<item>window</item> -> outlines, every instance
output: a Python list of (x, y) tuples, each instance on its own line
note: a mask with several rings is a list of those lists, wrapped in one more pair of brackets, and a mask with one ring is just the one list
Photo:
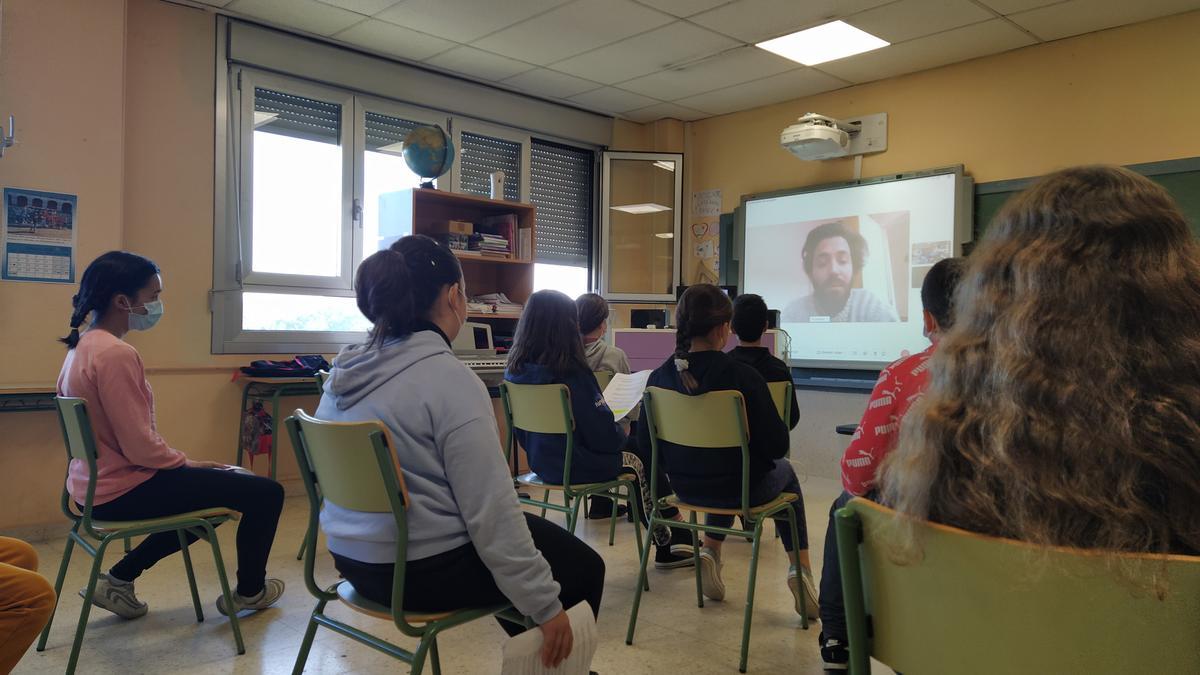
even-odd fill
[(411, 231), (411, 201), (407, 191), (420, 186), (423, 180), (409, 169), (402, 156), (403, 140), (418, 126), (436, 124), (455, 131), (456, 156), (452, 172), (437, 181), (438, 188), (490, 197), (492, 172), (505, 172), (504, 199), (534, 203), (539, 207), (535, 289), (556, 288), (574, 297), (588, 290), (595, 152), (532, 138), (526, 133), (291, 78), (235, 67), (226, 94), (217, 97), (229, 112), (226, 187), (223, 191), (227, 226), (217, 235), (213, 307), (215, 352), (326, 352), (360, 339), (370, 325), (357, 309), (352, 282), (360, 262)]
[(571, 297), (577, 297), (588, 291), (590, 246), (593, 229), (594, 209), (593, 201), (595, 152), (533, 138), (530, 153), (530, 200), (537, 208), (537, 245), (534, 284), (536, 291), (548, 288), (562, 291)]

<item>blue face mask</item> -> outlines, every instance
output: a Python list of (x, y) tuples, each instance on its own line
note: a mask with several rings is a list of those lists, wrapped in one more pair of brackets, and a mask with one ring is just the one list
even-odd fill
[(145, 314), (139, 314), (131, 311), (129, 315), (129, 326), (131, 330), (144, 331), (148, 330), (155, 326), (161, 318), (164, 310), (162, 301), (153, 301), (145, 303), (142, 307), (148, 312)]

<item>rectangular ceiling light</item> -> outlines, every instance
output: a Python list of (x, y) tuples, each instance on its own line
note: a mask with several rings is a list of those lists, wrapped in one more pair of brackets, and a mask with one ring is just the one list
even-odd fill
[(279, 117), (279, 113), (275, 113), (255, 110), (253, 114), (253, 123), (255, 129), (275, 121)]
[(620, 206), (614, 206), (610, 209), (633, 214), (646, 214), (667, 211), (671, 211), (670, 207), (661, 205), (656, 203), (643, 203), (639, 204), (632, 204)]
[(653, 165), (658, 168), (673, 172), (675, 169), (674, 162), (672, 161), (659, 160), (654, 162)]
[(402, 155), (404, 144), (403, 142), (395, 142), (378, 148), (374, 151), (376, 152), (397, 155)]
[(656, 233), (655, 236), (661, 239), (673, 239), (675, 235), (671, 232), (667, 232), (665, 233)]
[(839, 20), (759, 43), (756, 46), (807, 66), (812, 66), (885, 47), (890, 43)]

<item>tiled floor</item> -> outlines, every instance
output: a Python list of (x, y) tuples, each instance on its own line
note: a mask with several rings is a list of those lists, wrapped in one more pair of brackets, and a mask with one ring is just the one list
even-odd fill
[[(247, 654), (237, 657), (226, 619), (217, 613), (212, 603), (218, 593), (211, 555), (204, 545), (191, 547), (207, 620), (196, 624), (180, 556), (170, 557), (138, 579), (138, 595), (152, 607), (149, 615), (129, 623), (99, 609), (93, 610), (77, 671), (83, 675), (161, 673), (180, 675), (223, 673), (290, 673), (313, 602), (302, 582), (302, 564), (294, 558), (306, 524), (307, 504), (303, 498), (288, 498), (268, 572), (285, 580), (289, 588), (277, 607), (242, 618)], [(584, 521), (578, 534), (598, 549), (607, 562), (606, 586), (599, 627), (602, 642), (592, 666), (602, 675), (628, 675), (643, 673), (736, 674), (750, 547), (745, 541), (730, 540), (724, 548), (724, 576), (729, 592), (726, 601), (696, 608), (692, 570), (650, 571), (651, 593), (644, 595), (634, 646), (623, 644), (638, 567), (630, 524), (619, 525), (615, 547), (607, 547), (607, 521)], [(819, 622), (802, 631), (784, 580), (788, 561), (776, 541), (762, 549), (748, 672), (762, 675), (823, 672), (816, 643)], [(495, 673), (505, 634), (492, 621), (481, 621), (451, 630), (439, 639), (446, 675)], [(85, 585), (87, 557), (74, 557), (46, 652), (29, 652), (14, 672), (18, 674), (63, 673), (81, 603), (76, 591)], [(306, 673), (404, 673), (398, 662), (324, 629), (318, 632)], [(803, 481), (813, 562), (819, 573), (828, 507), (840, 487), (833, 481), (812, 477)], [(53, 578), (60, 560), (64, 539), (38, 544), (43, 574)], [(407, 645), (390, 625), (338, 608), (331, 610), (372, 631)], [(222, 549), (232, 572), (234, 557), (233, 527), (221, 527)], [(329, 556), (319, 557), (318, 578), (332, 581), (335, 577)]]

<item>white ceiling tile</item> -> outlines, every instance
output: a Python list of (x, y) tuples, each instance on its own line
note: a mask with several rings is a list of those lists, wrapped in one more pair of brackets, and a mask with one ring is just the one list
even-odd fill
[(681, 18), (691, 16), (729, 2), (731, 0), (639, 0), (642, 4), (647, 5)]
[(848, 86), (848, 83), (812, 68), (800, 68), (795, 70), (734, 86), (678, 100), (677, 104), (715, 114), (725, 114), (779, 102), (792, 100)]
[(502, 83), (538, 95), (559, 98), (567, 98), (599, 87), (599, 84), (559, 72), (543, 68), (539, 68), (505, 79)]
[(818, 68), (823, 71), (850, 82), (861, 83), (918, 71), (1013, 49), (1036, 43), (1034, 39), (1003, 19), (995, 19), (894, 45), (870, 52), (822, 64)]
[(456, 45), (455, 43), (389, 23), (375, 19), (368, 19), (332, 37), (336, 39), (355, 45), (405, 59), (422, 60)]
[(371, 16), (399, 2), (401, 0), (317, 0), (325, 4), (330, 5), (353, 11), (360, 14)]
[(893, 3), (861, 12), (845, 19), (847, 23), (893, 44), (963, 26), (995, 18), (994, 14), (969, 0), (900, 0)]
[(989, 7), (999, 13), (1006, 15), (1048, 5), (1057, 4), (1066, 0), (978, 0), (983, 4)]
[(512, 25), (565, 3), (570, 0), (405, 0), (376, 16), (381, 19), (427, 33), (464, 43), (471, 42), (492, 32)]
[(616, 83), (652, 73), (672, 65), (713, 54), (739, 46), (738, 41), (685, 22), (675, 22), (665, 26), (553, 64), (554, 69), (608, 84)]
[(460, 46), (437, 55), (425, 61), (430, 65), (482, 79), (486, 81), (500, 81), (536, 67), (526, 63), (467, 46)]
[(796, 63), (760, 49), (748, 46), (721, 54), (679, 69), (661, 71), (620, 84), (621, 88), (662, 100), (674, 100), (759, 79), (796, 68)]
[(365, 19), (362, 15), (312, 0), (236, 0), (225, 8), (231, 11), (261, 19), (318, 35), (331, 35), (343, 30)]
[(570, 97), (569, 100), (585, 108), (598, 111), (612, 113), (620, 113), (635, 109), (644, 108), (660, 102), (655, 99), (614, 87), (604, 87)]
[(660, 26), (673, 21), (673, 17), (627, 0), (578, 0), (483, 38), (473, 43), (477, 47), (532, 63), (546, 65)]
[(729, 36), (748, 42), (756, 42), (790, 33), (867, 9), (885, 4), (892, 0), (738, 0), (689, 18), (688, 20)]
[(710, 116), (704, 112), (670, 103), (660, 103), (655, 105), (628, 112), (621, 116), (639, 122), (651, 122), (665, 118), (672, 118), (687, 121), (701, 119)]
[(1141, 0), (1137, 2), (1126, 0), (1071, 0), (1062, 3), (1011, 15), (1010, 19), (1044, 40), (1053, 40), (1175, 14), (1200, 8), (1200, 3), (1195, 0)]

